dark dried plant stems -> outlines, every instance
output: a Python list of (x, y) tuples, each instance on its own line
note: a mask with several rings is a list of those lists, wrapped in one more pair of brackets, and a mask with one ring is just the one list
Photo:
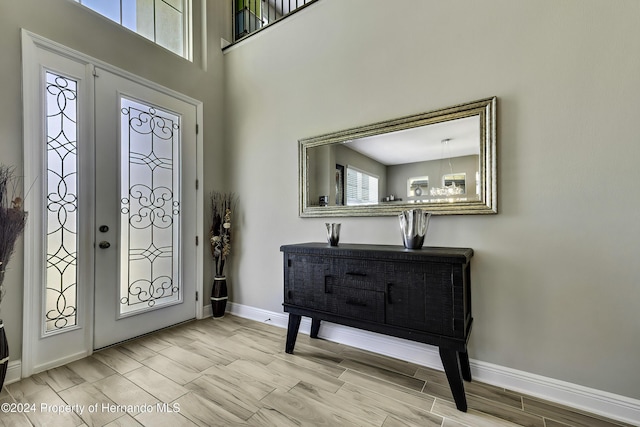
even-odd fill
[[(0, 165), (0, 286), (2, 285), (7, 264), (14, 250), (15, 242), (25, 228), (27, 216), (22, 207), (22, 198), (17, 195), (18, 183), (14, 168), (3, 165)], [(0, 303), (2, 300), (2, 292), (0, 289)]]
[(215, 269), (215, 275), (223, 275), (225, 262), (230, 250), (231, 228), (225, 229), (223, 225), (231, 219), (224, 216), (230, 216), (234, 208), (236, 197), (234, 193), (211, 192), (211, 224), (210, 237), (218, 236), (221, 239), (219, 241), (210, 245), (211, 252), (214, 259)]

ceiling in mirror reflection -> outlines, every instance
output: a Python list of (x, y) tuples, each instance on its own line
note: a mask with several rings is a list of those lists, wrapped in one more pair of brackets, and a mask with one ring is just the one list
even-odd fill
[[(480, 119), (478, 115), (429, 125), (351, 140), (344, 142), (348, 147), (387, 166), (411, 163), (480, 154)], [(447, 141), (446, 145), (443, 141)]]

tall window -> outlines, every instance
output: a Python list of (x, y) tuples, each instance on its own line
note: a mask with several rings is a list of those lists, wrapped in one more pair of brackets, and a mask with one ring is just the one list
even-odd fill
[(378, 178), (363, 171), (355, 168), (351, 166), (347, 166), (347, 182), (346, 193), (347, 205), (376, 204), (378, 203)]
[(46, 156), (47, 178), (46, 201), (46, 263), (45, 318), (46, 332), (52, 332), (77, 325), (76, 301), (77, 297), (77, 210), (78, 206), (77, 171), (77, 136), (78, 132), (77, 117), (78, 81), (47, 71), (45, 75), (46, 137)]
[(187, 59), (192, 60), (191, 35), (191, 0), (74, 0), (121, 25), (153, 41), (157, 44)]

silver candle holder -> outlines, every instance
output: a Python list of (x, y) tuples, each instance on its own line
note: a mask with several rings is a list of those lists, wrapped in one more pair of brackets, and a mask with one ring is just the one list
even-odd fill
[(330, 246), (338, 246), (341, 223), (325, 223), (327, 231), (327, 239)]

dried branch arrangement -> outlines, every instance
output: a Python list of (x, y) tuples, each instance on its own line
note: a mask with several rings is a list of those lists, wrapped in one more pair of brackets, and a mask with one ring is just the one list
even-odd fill
[(0, 304), (5, 292), (3, 285), (5, 270), (10, 258), (14, 251), (15, 242), (24, 230), (26, 224), (27, 214), (23, 209), (23, 200), (18, 194), (18, 178), (16, 177), (14, 168), (0, 164)]

